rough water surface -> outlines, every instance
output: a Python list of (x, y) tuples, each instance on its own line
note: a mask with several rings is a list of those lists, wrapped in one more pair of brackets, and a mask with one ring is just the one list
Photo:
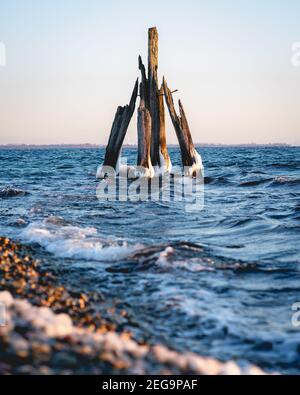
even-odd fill
[[(205, 168), (205, 203), (203, 211), (188, 213), (182, 202), (99, 202), (96, 197), (96, 168), (103, 161), (104, 149), (0, 150), (0, 234), (31, 245), (36, 255), (42, 258), (43, 264), (59, 271), (63, 282), (83, 292), (98, 292), (125, 307), (131, 317), (131, 330), (137, 340), (153, 344), (161, 343), (179, 352), (190, 351), (224, 360), (236, 360), (241, 364), (249, 362), (271, 372), (300, 373), (300, 327), (292, 327), (292, 304), (299, 301), (300, 259), (299, 229), (300, 209), (300, 148), (287, 147), (243, 148), (200, 148)], [(178, 148), (171, 148), (170, 153), (173, 164), (181, 163)], [(136, 155), (134, 148), (123, 151), (131, 163), (135, 163)]]

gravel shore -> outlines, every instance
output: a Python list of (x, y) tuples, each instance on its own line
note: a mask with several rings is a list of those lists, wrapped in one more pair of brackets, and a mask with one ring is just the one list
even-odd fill
[[(0, 327), (0, 374), (182, 374), (218, 375), (223, 374), (265, 374), (260, 368), (251, 365), (240, 367), (234, 361), (222, 362), (192, 353), (178, 353), (160, 345), (142, 344), (136, 341), (128, 331), (122, 331), (121, 320), (115, 319), (116, 314), (101, 308), (103, 301), (99, 295), (78, 293), (66, 288), (53, 272), (43, 269), (40, 263), (30, 255), (30, 249), (5, 238), (0, 238), (0, 303), (5, 306), (4, 325)], [(117, 314), (126, 318), (126, 311), (121, 310)]]

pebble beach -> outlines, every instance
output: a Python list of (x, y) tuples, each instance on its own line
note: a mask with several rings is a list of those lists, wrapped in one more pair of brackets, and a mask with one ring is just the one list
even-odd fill
[[(240, 367), (233, 361), (221, 362), (213, 358), (203, 357), (194, 353), (178, 353), (161, 344), (142, 344), (136, 341), (128, 331), (122, 331), (119, 321), (114, 319), (116, 312), (103, 310), (101, 315), (101, 305), (106, 303), (95, 295), (77, 293), (60, 284), (55, 274), (42, 268), (42, 263), (30, 255), (30, 247), (20, 245), (6, 238), (0, 238), (0, 301), (5, 307), (5, 323), (0, 328), (0, 374), (37, 374), (41, 375), (58, 374), (186, 374), (215, 375), (264, 374), (263, 370), (252, 365)], [(126, 311), (122, 310), (119, 315), (126, 316)]]

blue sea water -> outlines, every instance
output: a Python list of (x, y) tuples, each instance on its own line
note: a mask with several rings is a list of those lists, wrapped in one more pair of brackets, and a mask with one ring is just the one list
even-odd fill
[[(130, 313), (134, 327), (130, 328), (138, 338), (154, 343), (160, 342), (180, 351), (191, 351), (225, 360), (234, 359), (240, 363), (251, 362), (273, 372), (300, 373), (300, 328), (292, 325), (292, 305), (300, 300), (300, 147), (217, 148), (199, 148), (205, 168), (205, 203), (202, 211), (188, 213), (180, 202), (99, 202), (96, 197), (96, 167), (103, 162), (104, 149), (52, 149), (0, 150), (0, 234), (32, 245), (45, 264), (58, 268), (66, 273), (64, 277), (79, 289), (100, 292), (108, 299), (119, 300)], [(180, 164), (180, 156), (178, 148), (170, 148), (170, 155), (174, 164)], [(125, 149), (123, 153), (133, 164), (136, 159), (135, 149)]]

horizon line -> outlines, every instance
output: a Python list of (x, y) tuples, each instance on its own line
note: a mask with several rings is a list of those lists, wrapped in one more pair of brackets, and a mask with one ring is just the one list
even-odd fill
[[(85, 143), (81, 143), (77, 144), (78, 143), (48, 144), (30, 144), (32, 143), (27, 144), (23, 143), (24, 144), (14, 144), (8, 143), (10, 144), (0, 144), (0, 149), (11, 148), (42, 148), (46, 147), (51, 148), (106, 148), (106, 144)], [(207, 147), (269, 147), (299, 147), (300, 144), (280, 143), (195, 143), (195, 146), (200, 147), (198, 146)], [(136, 148), (138, 144), (124, 144), (123, 147), (126, 148)], [(178, 143), (173, 144), (168, 144), (168, 147), (179, 147)]]

